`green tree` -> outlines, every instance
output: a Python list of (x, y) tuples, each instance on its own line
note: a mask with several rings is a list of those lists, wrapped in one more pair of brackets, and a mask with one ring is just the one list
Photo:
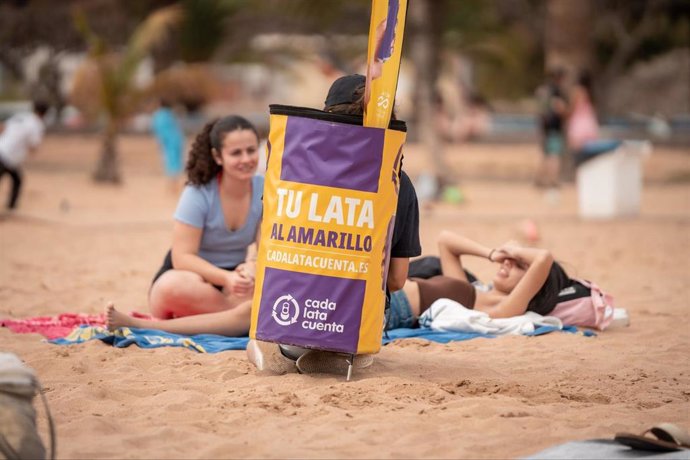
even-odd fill
[[(635, 63), (666, 52), (674, 48), (687, 47), (690, 42), (690, 17), (688, 13), (688, 0), (603, 0), (595, 4), (597, 20), (594, 27), (594, 50), (596, 57), (594, 69), (598, 77), (595, 82), (598, 95), (606, 95), (611, 85)], [(597, 99), (598, 110), (605, 113), (609, 110), (606, 96)]]
[(178, 6), (171, 6), (153, 12), (136, 29), (120, 54), (112, 52), (103, 39), (93, 32), (83, 14), (77, 14), (75, 20), (76, 24), (88, 43), (90, 57), (82, 71), (76, 78), (73, 102), (86, 114), (103, 116), (104, 123), (101, 154), (93, 176), (96, 181), (102, 182), (119, 183), (121, 179), (117, 142), (117, 138), (125, 119), (137, 109), (137, 103), (140, 93), (134, 86), (133, 77), (140, 63), (148, 54), (152, 47), (164, 39), (172, 26), (178, 24), (182, 17), (182, 12)]
[(432, 4), (431, 0), (415, 0), (408, 3), (408, 19), (410, 39), (411, 44), (409, 48), (411, 58), (416, 70), (416, 81), (414, 98), (415, 104), (415, 123), (420, 140), (428, 156), (431, 160), (432, 172), (441, 185), (449, 185), (455, 182), (455, 175), (444, 159), (442, 145), (435, 124), (435, 108), (433, 103), (440, 59), (439, 39), (440, 39), (438, 24), (440, 17)]

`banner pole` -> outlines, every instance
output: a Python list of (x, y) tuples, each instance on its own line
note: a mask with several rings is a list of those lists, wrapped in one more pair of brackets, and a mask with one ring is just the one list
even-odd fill
[(364, 101), (365, 107), (364, 126), (370, 127), (387, 128), (389, 124), (396, 94), (400, 65), (407, 8), (407, 0), (372, 0), (372, 11), (369, 31), (366, 82)]

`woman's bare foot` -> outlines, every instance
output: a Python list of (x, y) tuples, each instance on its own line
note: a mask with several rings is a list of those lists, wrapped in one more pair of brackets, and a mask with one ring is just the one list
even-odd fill
[(106, 307), (106, 321), (107, 329), (111, 331), (121, 327), (136, 327), (136, 319), (115, 309), (114, 302), (109, 302)]

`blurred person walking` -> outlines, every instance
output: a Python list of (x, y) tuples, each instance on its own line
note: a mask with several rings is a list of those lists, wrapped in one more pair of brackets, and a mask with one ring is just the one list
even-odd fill
[(614, 150), (622, 143), (618, 140), (610, 139), (602, 139), (600, 135), (599, 124), (593, 102), (592, 79), (588, 72), (582, 71), (570, 93), (571, 102), (566, 125), (567, 141), (568, 148), (574, 155), (576, 164), (599, 154)]
[(169, 103), (161, 99), (159, 108), (154, 113), (152, 119), (152, 130), (160, 146), (165, 174), (169, 178), (171, 191), (177, 193), (181, 184), (181, 179), (183, 168), (183, 157), (184, 135), (179, 122)]
[(549, 70), (548, 81), (537, 89), (536, 94), (540, 109), (539, 125), (541, 130), (543, 157), (536, 176), (535, 183), (538, 187), (544, 187), (555, 188), (559, 186), (560, 180), (560, 169), (561, 159), (566, 149), (565, 134), (565, 122), (568, 111), (568, 100), (562, 87), (565, 71), (559, 68)]
[(8, 119), (0, 136), (0, 181), (7, 172), (12, 180), (12, 186), (6, 209), (12, 210), (16, 209), (22, 186), (22, 175), (21, 167), (29, 151), (33, 152), (42, 141), (45, 130), (45, 125), (43, 119), (48, 109), (48, 105), (42, 102), (34, 101), (32, 112), (18, 113)]

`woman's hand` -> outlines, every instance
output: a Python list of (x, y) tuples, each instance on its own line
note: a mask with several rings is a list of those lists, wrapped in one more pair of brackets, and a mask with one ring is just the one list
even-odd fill
[(252, 294), (254, 286), (254, 279), (243, 275), (240, 271), (234, 270), (236, 271), (229, 272), (226, 277), (226, 281), (223, 289), (226, 294), (230, 294), (242, 297), (248, 296)]
[(252, 280), (255, 280), (256, 276), (256, 262), (252, 261), (248, 261), (241, 264), (236, 267), (235, 271), (243, 276)]
[[(519, 261), (520, 257), (519, 253), (522, 248), (517, 245), (511, 243), (513, 242), (509, 242), (500, 246), (496, 249), (494, 254), (498, 254), (498, 256), (494, 256), (494, 260), (501, 262), (507, 258), (515, 259)], [(498, 260), (497, 257), (501, 257), (501, 260)]]
[(523, 248), (510, 242), (508, 242), (490, 251), (489, 258), (490, 261), (502, 264), (505, 260), (510, 259), (514, 261), (518, 265), (526, 269), (526, 264), (524, 259), (521, 254)]
[(488, 257), (491, 262), (502, 263), (507, 259), (510, 258), (509, 254), (504, 250), (501, 248), (494, 248), (496, 249), (492, 249)]

